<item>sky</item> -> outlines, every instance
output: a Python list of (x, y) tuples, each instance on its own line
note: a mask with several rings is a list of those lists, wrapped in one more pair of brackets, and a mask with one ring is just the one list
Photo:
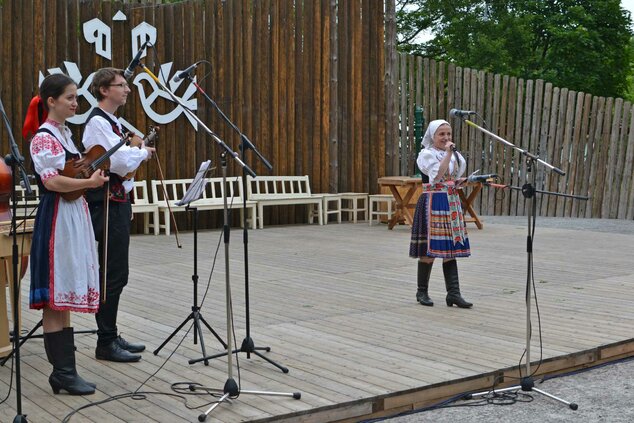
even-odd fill
[(634, 18), (634, 0), (621, 0), (621, 6), (622, 8), (627, 10), (630, 11), (631, 14)]

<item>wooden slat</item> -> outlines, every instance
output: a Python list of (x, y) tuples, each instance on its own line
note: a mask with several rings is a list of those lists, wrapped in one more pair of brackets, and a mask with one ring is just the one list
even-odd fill
[[(524, 150), (530, 151), (531, 116), (531, 113), (534, 93), (533, 88), (534, 80), (527, 80), (526, 85), (524, 103), (524, 112), (522, 120), (523, 129), (519, 146)], [(522, 215), (527, 215), (528, 212), (526, 208), (528, 204), (527, 200), (518, 202), (518, 214), (522, 203), (523, 201), (524, 205), (521, 208), (523, 210)], [(533, 172), (538, 170), (533, 168)], [(522, 169), (526, 170), (526, 166)]]
[(596, 169), (595, 178), (591, 178), (595, 184), (593, 192), (592, 212), (591, 216), (597, 218), (601, 217), (603, 201), (605, 197), (607, 179), (606, 178), (607, 167), (602, 166), (601, 163), (607, 163), (607, 159), (610, 147), (610, 131), (612, 120), (612, 111), (615, 99), (611, 97), (606, 99), (605, 108), (605, 112), (603, 115), (602, 130), (599, 140), (599, 150), (595, 151), (597, 160), (596, 164), (599, 166)]
[(619, 185), (612, 183), (621, 179), (615, 179), (618, 165), (617, 159), (620, 139), (619, 134), (622, 124), (623, 100), (622, 98), (615, 99), (613, 117), (609, 141), (609, 151), (607, 154), (607, 163), (611, 164), (606, 167), (606, 183), (604, 199), (601, 212), (601, 217), (610, 218), (615, 218), (618, 211), (618, 205), (611, 209), (609, 208), (612, 204), (612, 197), (615, 193), (614, 187)]
[[(571, 146), (571, 139), (573, 135), (573, 126), (574, 122), (573, 117), (574, 116), (576, 92), (569, 90), (567, 98), (567, 105), (566, 109), (562, 148), (561, 159), (559, 167), (566, 174), (562, 176), (559, 176), (557, 193), (568, 193), (568, 188), (570, 177), (570, 165), (572, 161)], [(557, 196), (556, 215), (560, 217), (565, 216), (565, 209), (570, 206), (566, 204), (572, 200)]]
[(584, 172), (584, 189), (581, 191), (588, 194), (590, 198), (588, 202), (584, 202), (583, 217), (590, 217), (592, 213), (592, 205), (595, 200), (592, 195), (595, 185), (594, 175), (596, 171), (594, 167), (597, 165), (597, 161), (599, 142), (603, 120), (603, 116), (605, 104), (605, 98), (596, 96), (593, 100), (591, 116), (591, 121), (589, 131), (589, 139), (587, 147), (588, 153), (588, 158), (586, 161)]
[[(632, 172), (634, 160), (634, 131), (630, 130), (627, 139), (627, 152), (625, 156), (624, 169), (624, 175), (619, 202), (619, 213), (618, 218), (621, 219), (623, 218), (630, 219), (634, 216), (634, 211), (632, 205), (634, 202), (634, 173)], [(630, 129), (634, 124), (634, 108), (632, 108), (628, 116), (628, 120), (630, 123)]]
[(619, 136), (616, 148), (619, 151), (616, 151), (616, 167), (613, 178), (616, 183), (612, 191), (612, 196), (610, 206), (610, 218), (617, 218), (622, 211), (619, 209), (624, 208), (624, 205), (619, 208), (620, 192), (627, 192), (627, 188), (623, 186), (624, 184), (624, 169), (628, 146), (628, 134), (630, 130), (631, 119), (630, 121), (631, 102), (626, 101), (623, 106), (623, 110)]
[[(582, 141), (580, 138), (582, 127), (584, 99), (584, 92), (578, 92), (576, 97), (575, 104), (573, 130), (571, 144), (571, 150), (568, 177), (567, 193), (572, 194), (576, 194), (577, 172), (577, 167), (581, 159), (580, 157), (583, 153), (582, 146)], [(571, 218), (573, 206), (576, 200), (566, 201), (564, 216)]]

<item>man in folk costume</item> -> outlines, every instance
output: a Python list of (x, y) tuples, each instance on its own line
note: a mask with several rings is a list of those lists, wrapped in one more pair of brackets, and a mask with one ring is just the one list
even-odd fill
[[(96, 359), (119, 362), (135, 362), (141, 359), (140, 353), (146, 348), (141, 344), (128, 342), (118, 334), (117, 319), (120, 298), (123, 288), (128, 284), (129, 266), (129, 247), (132, 212), (129, 193), (134, 185), (133, 179), (127, 179), (126, 176), (137, 169), (142, 162), (150, 158), (154, 149), (147, 146), (137, 136), (136, 146), (123, 145), (110, 158), (110, 182), (97, 190), (88, 191), (87, 198), (94, 229), (95, 237), (98, 242), (100, 263), (105, 263), (106, 282), (105, 299), (96, 315), (98, 330), (98, 338), (96, 352)], [(128, 94), (132, 91), (125, 80), (123, 70), (112, 68), (102, 68), (95, 73), (92, 83), (92, 91), (98, 101), (98, 107), (94, 108), (89, 117), (84, 132), (82, 141), (86, 149), (100, 144), (107, 151), (120, 142), (125, 133), (115, 114), (118, 108), (126, 104)], [(104, 226), (107, 222), (107, 243), (104, 242)], [(103, 251), (106, 244), (108, 251)], [(106, 202), (106, 188), (108, 190)]]

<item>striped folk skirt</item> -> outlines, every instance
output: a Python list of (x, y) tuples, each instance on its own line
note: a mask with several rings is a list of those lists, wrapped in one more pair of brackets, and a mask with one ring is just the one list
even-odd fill
[(456, 216), (452, 216), (452, 212), (450, 208), (450, 196), (445, 192), (430, 192), (423, 192), (417, 203), (412, 228), (409, 256), (413, 258), (429, 257), (450, 258), (470, 256), (470, 245), (459, 200), (454, 207), (460, 215), (458, 220), (464, 236), (455, 237), (456, 230), (452, 220), (456, 221)]

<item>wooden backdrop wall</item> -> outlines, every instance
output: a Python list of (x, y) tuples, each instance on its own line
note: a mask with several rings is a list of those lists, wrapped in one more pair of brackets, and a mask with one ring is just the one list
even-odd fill
[[(563, 178), (537, 165), (537, 189), (591, 197), (588, 202), (538, 194), (539, 216), (634, 219), (634, 109), (631, 103), (620, 98), (605, 98), (557, 87), (542, 80), (528, 80), (459, 67), (453, 64), (399, 53), (391, 71), (396, 77), (395, 87), (398, 93), (388, 108), (388, 115), (398, 117), (390, 122), (389, 131), (395, 131), (396, 136), (387, 138), (386, 151), (398, 151), (399, 147), (404, 154), (391, 156), (389, 166), (404, 175), (415, 173), (414, 122), (414, 107), (422, 105), (426, 122), (440, 118), (450, 120), (458, 148), (467, 156), (468, 173), (480, 168), (481, 173), (498, 173), (501, 183), (521, 187), (525, 182), (526, 169), (524, 161), (517, 152), (459, 121), (450, 119), (447, 114), (451, 108), (477, 111), (486, 122), (487, 129), (523, 149), (536, 154), (541, 158), (566, 172)], [(475, 207), (483, 215), (526, 215), (526, 204), (521, 192), (485, 188)], [(482, 126), (481, 119), (474, 120)]]
[[(76, 62), (85, 77), (101, 66), (125, 67), (131, 59), (131, 29), (144, 21), (157, 28), (158, 37), (155, 48), (150, 48), (144, 63), (156, 74), (160, 63), (174, 61), (173, 72), (201, 59), (211, 61), (211, 66), (198, 68), (199, 80), (204, 70), (209, 74), (200, 84), (220, 107), (253, 142), (274, 166), (273, 175), (310, 175), (313, 192), (376, 191), (376, 177), (385, 173), (384, 16), (383, 3), (371, 0), (195, 0), (172, 4), (159, 1), (37, 0), (6, 0), (0, 3), (0, 56), (2, 63), (0, 93), (10, 119), (13, 133), (27, 157), (29, 145), (21, 139), (21, 127), (29, 100), (37, 92), (38, 72), (54, 67), (64, 68), (64, 61)], [(158, 150), (165, 178), (190, 178), (201, 161), (211, 158), (218, 166), (215, 176), (220, 176), (219, 150), (205, 133), (195, 132), (186, 119), (182, 116), (162, 128)], [(85, 41), (82, 34), (82, 24), (96, 16), (112, 28), (113, 60), (108, 61), (95, 54), (94, 46)], [(237, 151), (239, 139), (199, 95), (198, 116), (230, 146)], [(121, 114), (136, 127), (143, 129), (153, 124), (144, 113), (134, 90)], [(281, 208), (267, 215), (268, 224), (291, 223), (304, 220), (304, 209)], [(150, 179), (156, 178), (156, 165), (151, 161), (139, 171), (138, 177)], [(221, 217), (202, 213), (202, 227), (217, 227)], [(260, 176), (270, 174), (249, 152), (246, 159)], [(7, 132), (3, 126), (0, 130), (2, 153), (8, 153)], [(161, 113), (168, 113), (174, 106), (165, 100), (154, 109)], [(121, 9), (127, 16), (127, 21), (112, 21), (114, 14)], [(227, 174), (239, 175), (242, 171), (231, 162)], [(189, 217), (179, 216), (179, 222), (188, 226)], [(83, 112), (89, 107), (85, 101), (79, 104)], [(82, 128), (73, 128), (79, 138)]]

